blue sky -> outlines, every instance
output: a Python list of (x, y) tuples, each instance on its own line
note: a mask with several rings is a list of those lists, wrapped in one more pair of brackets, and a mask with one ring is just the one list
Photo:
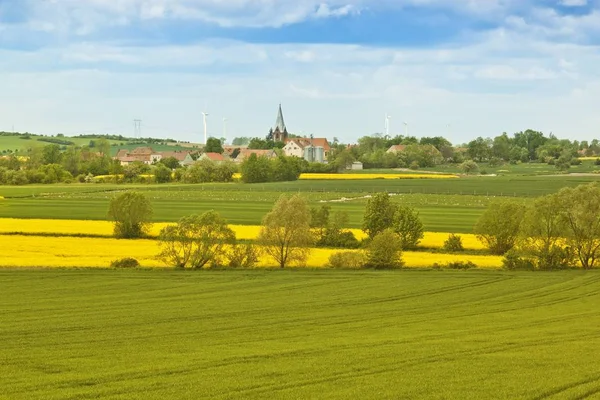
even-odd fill
[(264, 136), (275, 121), (278, 102), (282, 103), (289, 131), (350, 141), (364, 135), (383, 131), (385, 114), (391, 115), (391, 134), (404, 133), (406, 120), (410, 134), (418, 136), (446, 135), (456, 144), (478, 137), (533, 128), (568, 138), (600, 138), (600, 71), (600, 0), (111, 0), (0, 0), (0, 130), (74, 134), (91, 132), (133, 134), (133, 119), (142, 119), (143, 134), (198, 142), (202, 136), (202, 109), (209, 111), (209, 134), (222, 137), (223, 118), (227, 118), (227, 136)]

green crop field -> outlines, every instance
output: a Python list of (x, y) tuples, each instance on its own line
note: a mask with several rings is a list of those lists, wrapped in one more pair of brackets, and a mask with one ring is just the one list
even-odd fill
[(232, 224), (258, 225), (281, 193), (301, 193), (306, 196), (313, 207), (328, 203), (334, 210), (348, 211), (350, 218), (349, 227), (360, 227), (367, 195), (383, 191), (397, 193), (393, 200), (418, 208), (427, 230), (446, 232), (471, 232), (477, 219), (492, 200), (508, 196), (530, 201), (534, 197), (555, 192), (564, 187), (600, 181), (600, 176), (564, 176), (508, 176), (429, 180), (409, 179), (403, 180), (307, 181), (261, 184), (215, 184), (193, 185), (178, 184), (166, 185), (111, 185), (105, 184), (33, 185), (18, 187), (0, 186), (0, 193), (5, 199), (0, 201), (0, 217), (27, 218), (90, 219), (105, 219), (109, 201), (118, 191), (134, 189), (146, 193), (154, 204), (156, 221), (175, 221), (184, 216), (213, 209), (219, 211)]
[(600, 346), (600, 274), (593, 272), (568, 271), (549, 273), (422, 271), (206, 271), (202, 272), (86, 270), (1, 270), (0, 399), (200, 399), (263, 398), (286, 399), (323, 398), (356, 399), (524, 399), (561, 398), (580, 399), (600, 394), (600, 364), (595, 350)]

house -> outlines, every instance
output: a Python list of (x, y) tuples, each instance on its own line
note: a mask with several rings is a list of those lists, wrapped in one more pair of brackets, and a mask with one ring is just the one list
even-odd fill
[(175, 157), (180, 163), (180, 165), (189, 165), (193, 163), (193, 159), (192, 159), (189, 151), (180, 151), (156, 152), (150, 147), (139, 147), (130, 151), (126, 149), (120, 149), (114, 159), (120, 161), (121, 165), (125, 166), (135, 162), (141, 162), (145, 164), (153, 164), (159, 162), (162, 158)]
[(354, 162), (345, 169), (349, 170), (363, 170), (363, 163), (359, 161), (356, 161)]
[(265, 150), (249, 149), (245, 148), (240, 150), (240, 152), (236, 158), (235, 157), (235, 162), (242, 162), (248, 157), (250, 157), (250, 155), (254, 154), (258, 157), (265, 157), (270, 159), (273, 158), (277, 157), (277, 153), (273, 150)]
[(285, 140), (285, 145), (282, 150), (286, 156), (294, 156), (305, 159), (310, 162), (325, 162), (331, 150), (331, 148), (326, 138), (289, 138)]
[(204, 160), (206, 159), (219, 163), (223, 162), (227, 160), (223, 154), (210, 152), (209, 153), (205, 153), (198, 159)]
[(186, 166), (190, 165), (194, 163), (194, 159), (191, 156), (191, 152), (189, 151), (166, 151), (160, 153), (162, 157), (162, 159), (164, 159), (172, 157), (178, 160), (180, 165), (182, 166)]
[(396, 154), (405, 151), (405, 150), (407, 146), (405, 145), (392, 145), (387, 151), (387, 153), (394, 153)]

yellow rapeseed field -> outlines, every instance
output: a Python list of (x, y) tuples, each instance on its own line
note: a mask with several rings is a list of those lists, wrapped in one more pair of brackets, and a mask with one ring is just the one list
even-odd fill
[[(5, 233), (42, 234), (111, 236), (113, 232), (113, 223), (108, 221), (66, 220), (40, 219), (22, 219), (0, 218), (0, 234)], [(420, 242), (420, 247), (431, 248), (442, 248), (444, 242), (448, 237), (449, 233), (433, 232), (425, 232), (424, 239)], [(257, 238), (260, 230), (260, 226), (229, 225), (235, 233), (237, 238), (241, 240), (253, 240)], [(464, 248), (468, 250), (480, 250), (485, 248), (474, 234), (459, 234), (462, 238)], [(170, 223), (154, 223), (150, 232), (150, 235), (155, 237), (159, 235), (160, 230)], [(366, 237), (365, 233), (361, 230), (357, 229), (350, 229), (356, 237), (360, 240)]]
[[(155, 258), (159, 251), (158, 241), (148, 239), (124, 240), (105, 238), (43, 237), (10, 235), (0, 235), (0, 246), (3, 250), (0, 266), (5, 267), (109, 267), (111, 262), (116, 259), (128, 257), (136, 258), (143, 267), (168, 267)], [(453, 261), (470, 261), (483, 268), (501, 268), (501, 257), (494, 256), (456, 255), (421, 252), (405, 252), (403, 256), (407, 266), (414, 267), (429, 267), (436, 263), (442, 264)], [(312, 249), (307, 266), (316, 268), (325, 267), (331, 254), (340, 251), (331, 249)], [(259, 267), (276, 267), (275, 263), (267, 257), (261, 257)]]

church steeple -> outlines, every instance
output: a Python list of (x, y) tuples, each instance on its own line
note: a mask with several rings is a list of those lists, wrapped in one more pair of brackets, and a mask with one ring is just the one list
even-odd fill
[(283, 132), (287, 132), (287, 129), (285, 125), (281, 104), (279, 104), (279, 106), (278, 113), (274, 130), (278, 130), (283, 133)]
[(274, 141), (284, 141), (288, 138), (288, 134), (286, 126), (284, 120), (281, 104), (279, 104), (279, 107), (275, 126), (270, 132), (268, 138)]

